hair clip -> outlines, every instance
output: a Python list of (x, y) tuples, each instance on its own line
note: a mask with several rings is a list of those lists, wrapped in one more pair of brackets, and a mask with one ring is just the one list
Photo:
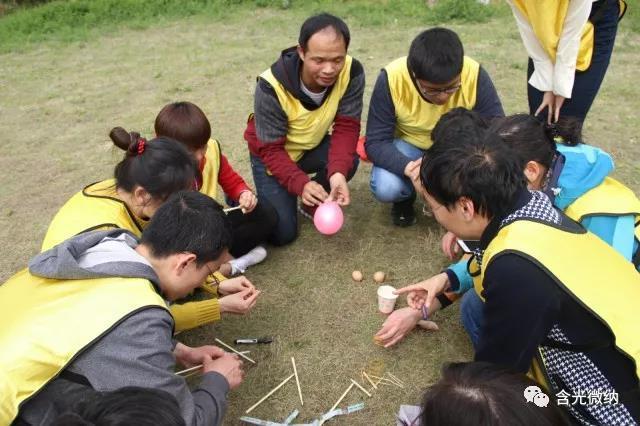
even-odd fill
[(144, 138), (140, 138), (138, 139), (137, 150), (137, 154), (140, 155), (144, 152), (145, 148), (146, 141)]

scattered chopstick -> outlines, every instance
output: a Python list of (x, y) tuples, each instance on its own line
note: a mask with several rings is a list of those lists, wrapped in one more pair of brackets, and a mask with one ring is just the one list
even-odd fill
[(354, 385), (352, 382), (349, 387), (347, 389), (342, 395), (336, 402), (329, 411), (329, 412), (333, 411), (349, 392), (353, 387)]
[(213, 339), (218, 343), (224, 346), (229, 349), (233, 352), (237, 354), (243, 358), (254, 364), (256, 364), (256, 362), (247, 356), (243, 354), (227, 344), (221, 341), (221, 340), (217, 338)]
[(175, 371), (175, 375), (181, 375), (195, 371), (202, 368), (203, 366), (203, 364), (201, 364), (176, 372)]
[(387, 374), (399, 387), (404, 388), (404, 383), (399, 379), (391, 373), (389, 372), (387, 372)]
[(237, 205), (239, 206), (231, 207), (223, 209), (224, 212), (226, 213), (240, 209), (244, 209), (243, 208), (241, 205)]
[(351, 382), (355, 385), (363, 392), (369, 397), (373, 396), (363, 387), (357, 382), (355, 380), (351, 379)]
[(293, 367), (297, 387), (301, 403), (301, 405), (304, 405), (301, 390), (299, 379), (296, 366), (295, 359), (296, 358), (292, 357), (291, 360)]
[(374, 389), (377, 389), (377, 385), (376, 385), (365, 371), (362, 372), (363, 375), (366, 379), (371, 384)]
[(245, 414), (247, 414), (257, 407), (263, 402), (270, 396), (287, 383), (290, 379), (294, 377), (294, 374), (292, 374), (288, 377), (268, 393), (255, 404), (248, 409), (246, 410)]

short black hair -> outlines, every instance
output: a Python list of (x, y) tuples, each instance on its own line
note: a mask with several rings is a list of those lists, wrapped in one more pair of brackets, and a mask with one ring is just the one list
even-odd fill
[(305, 51), (307, 50), (308, 42), (313, 35), (328, 27), (333, 28), (338, 35), (341, 36), (345, 44), (345, 49), (348, 49), (350, 41), (350, 33), (347, 24), (341, 19), (333, 15), (326, 13), (323, 13), (309, 17), (302, 25), (300, 31), (298, 42), (299, 46)]
[(557, 137), (566, 144), (572, 146), (581, 142), (581, 122), (572, 118), (561, 117), (558, 122), (550, 125), (528, 114), (517, 114), (497, 119), (489, 129), (497, 134), (514, 150), (521, 162), (523, 169), (529, 161), (535, 161), (547, 168), (551, 167), (556, 151), (555, 137)]
[(73, 406), (71, 410), (64, 413), (54, 420), (51, 426), (88, 426), (92, 425), (111, 426), (138, 425), (143, 426), (185, 426), (185, 421), (182, 417), (179, 405), (174, 396), (164, 391), (157, 389), (137, 387), (125, 387), (111, 392), (94, 392), (86, 396)]
[(447, 144), (434, 144), (424, 153), (420, 173), (421, 183), (429, 194), (449, 210), (461, 197), (467, 197), (473, 202), (475, 210), (481, 215), (491, 219), (498, 214), (505, 213), (515, 203), (518, 192), (526, 187), (523, 170), (513, 151), (496, 135), (487, 131), (482, 135), (470, 135), (469, 139)]
[(442, 426), (446, 425), (475, 426), (504, 425), (545, 425), (553, 426), (570, 424), (557, 405), (553, 394), (549, 394), (549, 404), (545, 407), (540, 407), (524, 399), (523, 392), (529, 386), (538, 386), (544, 394), (544, 388), (525, 375), (497, 365), (484, 362), (462, 362), (443, 365), (441, 380), (426, 390), (421, 406), (420, 426)]
[(210, 261), (218, 259), (225, 249), (230, 248), (232, 243), (232, 230), (230, 221), (224, 212), (221, 205), (207, 195), (194, 191), (182, 191), (172, 195), (157, 211), (149, 224), (142, 234), (141, 243), (149, 247), (152, 255), (161, 258), (184, 252), (196, 254), (196, 264), (200, 266)]
[(438, 27), (422, 31), (412, 42), (409, 51), (407, 63), (409, 69), (417, 79), (423, 80), (435, 84), (443, 84), (449, 82), (458, 76), (462, 71), (464, 55), (464, 50), (461, 41), (456, 33), (451, 30), (444, 28)]
[(461, 107), (456, 107), (440, 117), (433, 129), (431, 133), (431, 138), (434, 144), (452, 143), (456, 143), (460, 140), (476, 137), (481, 137), (487, 129), (487, 123), (478, 113)]

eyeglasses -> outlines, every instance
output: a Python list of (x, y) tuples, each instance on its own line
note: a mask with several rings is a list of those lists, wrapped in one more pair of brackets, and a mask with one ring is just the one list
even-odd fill
[(461, 86), (461, 84), (459, 84), (452, 86), (440, 89), (432, 88), (427, 89), (418, 84), (422, 93), (426, 96), (437, 96), (442, 94), (446, 94), (449, 95), (453, 94), (459, 90)]
[(212, 270), (207, 262), (205, 265), (208, 271), (209, 272), (207, 276), (206, 281), (207, 284), (211, 284), (216, 286), (219, 285), (219, 281), (217, 277), (215, 275), (215, 271), (212, 271)]

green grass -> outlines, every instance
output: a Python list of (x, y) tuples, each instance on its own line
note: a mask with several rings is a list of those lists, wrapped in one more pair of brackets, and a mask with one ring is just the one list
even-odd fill
[[(216, 14), (149, 19), (144, 30), (124, 27), (88, 30), (86, 39), (34, 41), (26, 48), (0, 54), (0, 171), (0, 238), (6, 250), (0, 260), (0, 283), (22, 267), (38, 251), (47, 226), (60, 206), (87, 183), (109, 177), (122, 154), (113, 150), (107, 136), (110, 129), (119, 125), (151, 135), (152, 123), (159, 109), (169, 101), (189, 100), (201, 106), (212, 122), (213, 132), (233, 166), (251, 182), (247, 150), (242, 134), (251, 105), (256, 76), (272, 63), (281, 49), (294, 44), (303, 18), (323, 7), (335, 13), (352, 8), (344, 15), (352, 31), (351, 54), (361, 60), (367, 73), (364, 120), (371, 90), (379, 69), (408, 50), (411, 39), (426, 26), (421, 15), (410, 17), (410, 2), (379, 2), (384, 12), (353, 6), (356, 2), (294, 3), (288, 10), (275, 7), (254, 8), (254, 3), (239, 4)], [(332, 422), (337, 425), (391, 425), (400, 403), (418, 403), (422, 389), (437, 380), (442, 362), (470, 359), (473, 352), (461, 327), (456, 305), (437, 315), (440, 332), (414, 332), (400, 345), (387, 351), (373, 344), (372, 337), (385, 319), (376, 312), (376, 296), (371, 274), (380, 269), (390, 274), (390, 284), (400, 286), (428, 277), (447, 264), (438, 247), (442, 229), (431, 219), (421, 216), (416, 226), (402, 230), (390, 225), (389, 206), (375, 202), (367, 185), (371, 166), (363, 163), (351, 184), (353, 203), (345, 210), (345, 228), (334, 237), (322, 237), (309, 222), (302, 222), (300, 239), (286, 248), (270, 249), (267, 261), (248, 271), (248, 276), (264, 293), (254, 311), (246, 317), (228, 317), (218, 324), (181, 334), (180, 339), (193, 346), (212, 342), (215, 336), (227, 342), (242, 336), (274, 335), (273, 344), (250, 348), (259, 365), (249, 368), (243, 386), (231, 393), (225, 425), (236, 425), (238, 416), (290, 373), (290, 356), (295, 356), (306, 400), (299, 421), (309, 421), (328, 409), (348, 385), (348, 376), (357, 379), (362, 367), (381, 363), (409, 385), (404, 389), (386, 388), (369, 399), (354, 391), (344, 403), (366, 402), (365, 411)], [(640, 36), (630, 30), (631, 20), (622, 22), (610, 68), (584, 129), (587, 140), (611, 152), (617, 164), (614, 175), (640, 194), (640, 124), (637, 119), (640, 85), (634, 84)], [(499, 11), (485, 23), (457, 23), (449, 25), (461, 35), (467, 54), (479, 60), (492, 76), (508, 113), (527, 111), (524, 68), (526, 57), (512, 17)], [(289, 384), (251, 414), (259, 418), (281, 420), (298, 407), (296, 385)], [(367, 281), (357, 285), (349, 278), (354, 269), (364, 270)]]

